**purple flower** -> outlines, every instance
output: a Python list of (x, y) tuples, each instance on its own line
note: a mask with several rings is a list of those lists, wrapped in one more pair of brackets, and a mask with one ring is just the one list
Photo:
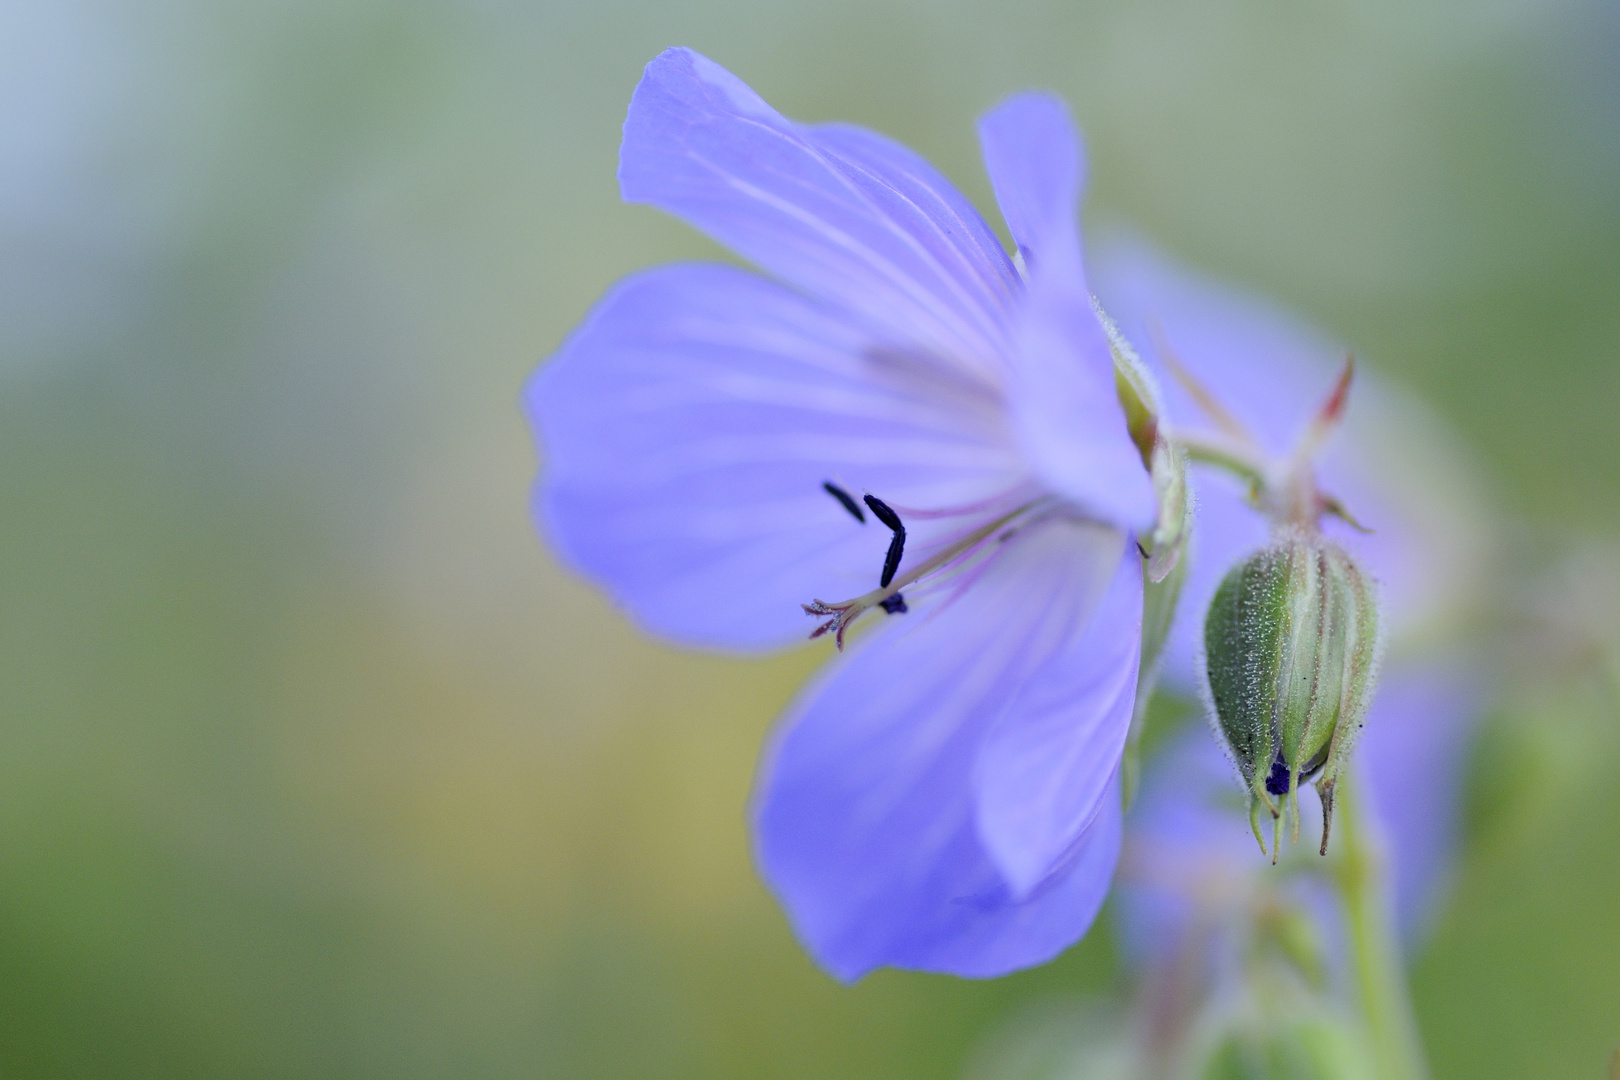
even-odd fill
[(1153, 523), (1155, 494), (1116, 397), (1113, 357), (1084, 279), (1076, 217), (1084, 169), (1078, 138), (1061, 101), (1034, 93), (1009, 99), (980, 122), (986, 167), (1019, 256), (1011, 259), (973, 207), (923, 159), (878, 134), (845, 125), (804, 126), (783, 118), (737, 78), (695, 52), (675, 48), (652, 61), (632, 98), (619, 161), (622, 195), (683, 217), (773, 277), (716, 265), (677, 265), (640, 273), (615, 286), (528, 385), (524, 402), (546, 454), (535, 512), (556, 550), (653, 633), (681, 643), (745, 650), (782, 646), (807, 635), (806, 609), (840, 636), (857, 618), (874, 625), (801, 694), (769, 746), (753, 802), (758, 862), (808, 949), (834, 975), (851, 980), (882, 964), (987, 977), (1046, 960), (1083, 935), (1107, 892), (1121, 832), (1117, 774), (1136, 692), (1143, 577), (1131, 532)]
[[(1481, 587), (1489, 561), (1490, 531), (1473, 473), (1436, 418), (1362, 368), (1344, 427), (1318, 463), (1322, 486), (1374, 532), (1365, 536), (1330, 518), (1323, 527), (1380, 580), (1389, 656), (1354, 759), (1393, 860), (1396, 910), (1409, 941), (1421, 930), (1447, 874), (1456, 832), (1463, 745), (1485, 697), (1478, 669), (1452, 637)], [(1093, 249), (1094, 279), (1105, 306), (1127, 335), (1146, 344), (1149, 364), (1170, 349), (1273, 454), (1283, 454), (1331, 383), (1345, 351), (1274, 304), (1206, 280), (1130, 237), (1114, 237)], [(1195, 732), (1148, 771), (1131, 823), (1120, 904), (1129, 942), (1150, 951), (1175, 941), (1195, 905), (1240, 900), (1264, 866), (1230, 777), (1235, 773), (1207, 732)], [(1189, 695), (1199, 684), (1196, 651), (1205, 609), (1226, 569), (1267, 540), (1267, 525), (1246, 504), (1240, 486), (1220, 474), (1197, 473), (1196, 523), (1181, 613), (1166, 646), (1162, 679)], [(1164, 378), (1165, 417), (1184, 428), (1198, 428), (1203, 417), (1183, 389)]]

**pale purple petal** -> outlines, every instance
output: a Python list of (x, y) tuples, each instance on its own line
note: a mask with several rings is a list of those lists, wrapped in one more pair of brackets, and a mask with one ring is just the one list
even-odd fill
[(1027, 681), (1088, 629), (1087, 599), (1098, 592), (1094, 563), (1074, 553), (1089, 546), (1096, 527), (1056, 520), (1012, 538), (975, 583), (956, 598), (917, 604), (905, 622), (891, 621), (875, 637), (859, 642), (808, 690), (785, 723), (764, 766), (755, 803), (759, 863), (807, 948), (827, 970), (848, 981), (882, 965), (989, 977), (1049, 959), (1084, 934), (1103, 900), (1117, 852), (1119, 821), (1117, 794), (1105, 795), (1091, 827), (1070, 845), (1068, 859), (1020, 901), (978, 836), (973, 771), (989, 730)]
[[(1110, 237), (1091, 250), (1092, 279), (1106, 310), (1160, 376), (1168, 419), (1183, 429), (1212, 431), (1211, 423), (1168, 372), (1157, 352), (1162, 341), (1274, 455), (1286, 453), (1333, 384), (1347, 354), (1344, 348), (1271, 302), (1200, 276), (1132, 237)], [(1357, 557), (1383, 586), (1384, 623), (1397, 635), (1419, 624), (1446, 618), (1468, 599), (1483, 560), (1486, 530), (1476, 511), (1476, 481), (1440, 421), (1359, 365), (1345, 424), (1319, 460), (1319, 482), (1374, 533), (1363, 536), (1335, 518), (1324, 519), (1324, 531)], [(1240, 483), (1213, 469), (1198, 469), (1193, 478), (1197, 496), (1191, 567), (1165, 656), (1163, 678), (1184, 691), (1197, 684), (1195, 656), (1205, 610), (1220, 580), (1237, 560), (1268, 542), (1265, 521), (1247, 505)]]
[[(1135, 704), (1142, 614), (1142, 569), (1132, 543), (1122, 560), (1116, 538), (1073, 556), (1096, 559), (1099, 591), (1106, 584), (1087, 632), (1074, 637), (1022, 686), (992, 730), (979, 757), (974, 778), (979, 835), (1019, 898), (1029, 894), (1067, 857), (1070, 848), (1098, 813), (1120, 760)], [(1109, 582), (1108, 566), (1117, 566)]]
[(1452, 658), (1385, 669), (1364, 733), (1356, 751), (1356, 760), (1370, 784), (1371, 799), (1394, 862), (1396, 912), (1403, 935), (1409, 942), (1419, 938), (1430, 922), (1453, 869), (1460, 821), (1466, 744), (1486, 700), (1488, 682), (1476, 665)]
[(1151, 524), (1157, 510), (1152, 486), (1129, 434), (1115, 388), (1114, 366), (1108, 338), (1093, 308), (1081, 260), (1077, 216), (1083, 169), (1078, 135), (1062, 101), (1049, 95), (1021, 94), (1008, 100), (981, 119), (980, 134), (986, 165), (1002, 211), (1028, 263), (1028, 295), (1019, 313), (1007, 404), (1024, 453), (1045, 482), (1101, 518), (1130, 528)]
[(1110, 356), (1088, 300), (1081, 292), (1039, 276), (1031, 284), (1017, 336), (1018, 369), (1010, 382), (1008, 410), (1024, 454), (1044, 482), (1103, 520), (1136, 530), (1152, 524), (1156, 511), (1154, 492), (1138, 452), (1130, 440), (1115, 391)]
[(806, 140), (850, 174), (882, 214), (901, 224), (931, 248), (939, 248), (938, 261), (943, 265), (956, 265), (961, 273), (989, 277), (987, 305), (996, 312), (1017, 301), (1019, 278), (1000, 241), (976, 208), (929, 162), (909, 148), (877, 132), (851, 124), (834, 122), (802, 128)]
[[(1118, 929), (1125, 956), (1136, 966), (1152, 966), (1179, 946), (1198, 918), (1213, 922), (1246, 904), (1256, 874), (1269, 867), (1248, 826), (1245, 795), (1232, 765), (1208, 730), (1187, 730), (1146, 765), (1140, 790), (1127, 820), (1124, 847), (1114, 895)], [(1302, 811), (1310, 812), (1309, 800), (1301, 800)]]
[(993, 386), (999, 385), (1017, 279), (1010, 262), (981, 218), (942, 176), (915, 154), (879, 136), (841, 125), (815, 129), (783, 118), (734, 75), (690, 49), (669, 49), (650, 63), (632, 98), (621, 150), (619, 176), (625, 199), (654, 204), (690, 223), (787, 282), (844, 310), (890, 347), (912, 351)]
[[(920, 374), (900, 360), (872, 352), (867, 338), (816, 303), (745, 271), (717, 265), (680, 265), (643, 272), (616, 285), (528, 385), (523, 399), (542, 445), (544, 472), (536, 488), (537, 512), (553, 545), (573, 567), (605, 586), (642, 626), (685, 643), (732, 648), (766, 647), (801, 639), (814, 627), (798, 606), (812, 599), (842, 600), (875, 588), (890, 534), (874, 521), (859, 525), (821, 486), (830, 479), (858, 498), (867, 490), (898, 506), (949, 507), (981, 501), (1019, 485), (1024, 475), (994, 398)], [(918, 550), (954, 522), (922, 522), (912, 529)]]
[(1086, 182), (1083, 148), (1066, 104), (1053, 94), (1023, 93), (1009, 98), (979, 120), (979, 133), (985, 165), (1001, 211), (1016, 245), (1032, 267), (1036, 261), (1079, 261), (1078, 218), (1079, 201)]

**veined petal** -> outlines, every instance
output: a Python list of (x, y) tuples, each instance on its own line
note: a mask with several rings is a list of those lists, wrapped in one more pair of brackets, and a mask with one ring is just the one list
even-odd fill
[(653, 204), (689, 222), (788, 283), (846, 310), (892, 347), (914, 350), (934, 363), (965, 372), (992, 386), (999, 384), (1017, 278), (1010, 262), (979, 215), (953, 187), (921, 158), (886, 138), (845, 126), (807, 127), (784, 118), (734, 75), (691, 49), (669, 49), (650, 63), (632, 98), (621, 149), (619, 175), (624, 199)]
[[(542, 446), (545, 469), (536, 489), (536, 512), (552, 544), (575, 568), (600, 583), (648, 630), (686, 643), (729, 648), (773, 647), (805, 637), (811, 627), (799, 605), (811, 598), (857, 596), (875, 587), (890, 533), (874, 522), (860, 526), (821, 486), (831, 479), (858, 498), (865, 489), (897, 505), (938, 507), (968, 504), (1008, 491), (1025, 476), (994, 398), (918, 373), (906, 359), (888, 356), (826, 308), (756, 275), (722, 265), (662, 267), (627, 278), (610, 291), (524, 390), (525, 407)], [(913, 529), (919, 547), (951, 523), (924, 521)]]
[(988, 977), (1047, 960), (1084, 934), (1106, 894), (1119, 840), (1118, 790), (1103, 794), (1089, 826), (1068, 845), (1065, 860), (1020, 899), (979, 835), (974, 769), (993, 725), (1032, 678), (1071, 656), (1071, 646), (1088, 631), (1100, 586), (1096, 560), (1086, 556), (1104, 542), (1117, 553), (1123, 546), (1118, 533), (1059, 519), (1012, 537), (976, 581), (955, 600), (918, 603), (909, 619), (860, 642), (805, 693), (780, 732), (763, 768), (755, 804), (758, 860), (806, 946), (824, 967), (847, 981), (883, 965)]
[(978, 758), (974, 781), (979, 835), (1019, 899), (1030, 894), (1064, 859), (1099, 811), (1120, 762), (1135, 704), (1143, 604), (1142, 567), (1131, 544), (1122, 559), (1117, 536), (1076, 557), (1093, 560), (1099, 594), (1088, 627), (1065, 643), (1023, 685), (992, 728)]
[(1115, 387), (1114, 363), (1108, 339), (1092, 305), (1081, 258), (1076, 214), (1084, 175), (1079, 138), (1063, 102), (1048, 94), (1020, 94), (983, 117), (979, 129), (986, 166), (1005, 218), (1027, 262), (1028, 288), (1014, 334), (1014, 359), (1008, 381), (1008, 404), (1022, 448), (1044, 482), (1104, 519), (1126, 527), (1143, 527), (1154, 521), (1156, 503), (1151, 481), (1130, 438)]

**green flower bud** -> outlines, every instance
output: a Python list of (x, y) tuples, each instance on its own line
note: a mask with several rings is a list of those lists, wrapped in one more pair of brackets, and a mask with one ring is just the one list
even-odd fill
[[(1380, 642), (1376, 596), (1372, 582), (1343, 550), (1313, 530), (1291, 528), (1229, 572), (1216, 593), (1205, 621), (1206, 670), (1216, 721), (1249, 789), (1251, 822), (1264, 852), (1265, 842), (1259, 827), (1259, 809), (1263, 804), (1277, 822), (1285, 795), (1293, 814), (1293, 829), (1298, 838), (1298, 784), (1315, 776), (1323, 810), (1322, 854), (1326, 853), (1332, 810), (1333, 787), (1362, 725), (1373, 693)], [(1274, 827), (1272, 858), (1277, 858), (1277, 831)]]

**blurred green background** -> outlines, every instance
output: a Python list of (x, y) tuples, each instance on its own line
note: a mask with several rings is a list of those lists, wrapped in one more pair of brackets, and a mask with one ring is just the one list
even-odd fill
[[(989, 207), (971, 124), (1000, 94), (1035, 84), (1066, 93), (1089, 135), (1094, 181), (1087, 214), (1127, 220), (1198, 265), (1281, 296), (1425, 394), (1481, 452), (1510, 520), (1609, 540), (1620, 534), (1620, 10), (1609, 0), (1046, 3), (313, 2), (5, 0), (0, 28), (0, 1077), (951, 1077), (982, 1038), (1035, 1001), (1117, 985), (1106, 925), (1052, 966), (992, 983), (886, 972), (844, 989), (809, 964), (750, 868), (743, 813), (756, 752), (773, 716), (825, 650), (747, 662), (686, 654), (646, 641), (543, 551), (526, 517), (535, 457), (516, 405), (519, 384), (612, 280), (636, 267), (718, 251), (657, 212), (617, 201), (618, 127), (643, 63), (671, 43), (706, 51), (794, 118), (854, 120), (905, 139)], [(1569, 711), (1497, 742), (1458, 889), (1415, 971), (1418, 1005), (1439, 1078), (1597, 1077), (1620, 1032), (1620, 725), (1611, 705), (1574, 686)]]

